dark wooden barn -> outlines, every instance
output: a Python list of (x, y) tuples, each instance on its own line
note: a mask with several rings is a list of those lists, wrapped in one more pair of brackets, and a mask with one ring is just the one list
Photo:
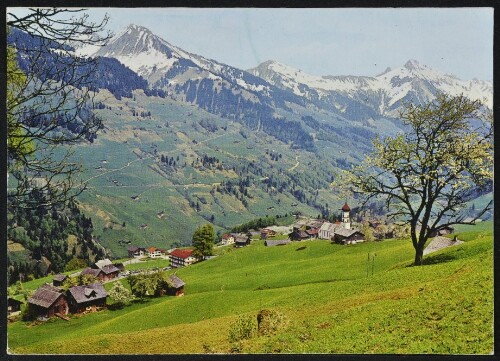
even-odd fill
[(168, 285), (167, 289), (167, 293), (168, 295), (177, 296), (183, 296), (184, 294), (184, 289), (185, 283), (178, 276), (174, 275), (170, 275), (167, 279), (167, 285)]
[(80, 313), (88, 311), (94, 311), (99, 308), (106, 307), (106, 302), (108, 294), (104, 287), (101, 283), (92, 283), (94, 284), (83, 286), (77, 286), (71, 287), (68, 291), (68, 299), (69, 307), (72, 313)]
[(68, 303), (64, 294), (60, 289), (49, 284), (45, 284), (37, 289), (33, 295), (28, 299), (28, 303), (34, 314), (38, 317), (45, 317), (49, 318), (57, 314), (66, 315), (69, 311)]

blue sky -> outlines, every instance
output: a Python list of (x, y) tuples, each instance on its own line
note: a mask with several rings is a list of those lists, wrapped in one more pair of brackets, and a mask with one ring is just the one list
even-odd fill
[(167, 41), (188, 51), (243, 69), (254, 67), (264, 61), (272, 59), (317, 75), (377, 75), (389, 67), (401, 66), (411, 58), (439, 70), (457, 75), (460, 79), (477, 79), (493, 80), (493, 9), (486, 8), (346, 9), (216, 9), (160, 8), (127, 9), (123, 8), (88, 9), (90, 17), (101, 18), (106, 11), (111, 17), (109, 27), (114, 33), (132, 23), (146, 27)]

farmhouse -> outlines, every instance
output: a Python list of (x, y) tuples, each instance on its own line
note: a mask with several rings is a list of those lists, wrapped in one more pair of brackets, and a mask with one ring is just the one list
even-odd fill
[(318, 238), (319, 230), (318, 228), (308, 228), (310, 229), (306, 229), (305, 231), (308, 235), (310, 239), (314, 239)]
[(246, 235), (240, 235), (242, 234), (235, 236), (235, 241), (234, 246), (238, 248), (240, 248), (246, 246), (250, 244), (250, 237)]
[(91, 268), (97, 269), (101, 269), (105, 266), (112, 265), (112, 262), (108, 259), (103, 259), (105, 260), (100, 260), (92, 264)]
[(66, 275), (60, 274), (58, 274), (53, 277), (53, 286), (57, 287), (62, 286), (64, 282), (68, 277)]
[(174, 275), (170, 275), (166, 281), (168, 286), (167, 290), (167, 294), (169, 295), (176, 296), (183, 296), (184, 294), (184, 290), (185, 282), (181, 280), (178, 276)]
[(293, 232), (289, 235), (291, 240), (296, 241), (298, 241), (310, 239), (310, 235), (304, 231), (298, 228), (294, 228)]
[(345, 245), (348, 244), (355, 244), (359, 242), (363, 242), (364, 240), (364, 235), (360, 232), (354, 229), (346, 229), (342, 227), (341, 227), (336, 230), (336, 232), (334, 236), (334, 242)]
[(228, 233), (227, 233), (222, 236), (221, 243), (223, 245), (227, 245), (234, 244), (234, 236), (232, 234)]
[(45, 284), (38, 288), (35, 292), (28, 300), (28, 303), (34, 314), (38, 317), (45, 317), (49, 318), (57, 314), (65, 315), (68, 314), (69, 308), (68, 303), (65, 296), (60, 289), (49, 284)]
[(171, 266), (175, 268), (187, 266), (192, 264), (196, 262), (196, 258), (192, 255), (193, 251), (192, 249), (176, 249), (169, 254)]
[(316, 219), (310, 221), (305, 224), (306, 225), (306, 229), (319, 229), (326, 221), (324, 220)]
[(145, 248), (133, 246), (131, 246), (127, 248), (128, 252), (128, 256), (132, 258), (139, 258), (144, 256), (146, 251)]
[(101, 268), (102, 269), (88, 268), (82, 270), (81, 274), (84, 275), (89, 275), (93, 276), (98, 279), (102, 282), (108, 281), (118, 277), (119, 273), (120, 272), (118, 268), (111, 264), (112, 265), (107, 265)]
[(162, 254), (161, 250), (155, 247), (150, 247), (146, 249), (146, 250), (148, 257), (153, 258), (161, 257), (162, 255)]
[(263, 228), (260, 233), (261, 239), (267, 239), (268, 237), (272, 237), (276, 236), (277, 232), (269, 228)]
[(94, 284), (83, 286), (75, 286), (71, 287), (68, 291), (68, 301), (69, 307), (72, 313), (80, 313), (88, 311), (94, 311), (102, 307), (106, 306), (107, 293), (102, 284), (100, 283), (92, 283)]

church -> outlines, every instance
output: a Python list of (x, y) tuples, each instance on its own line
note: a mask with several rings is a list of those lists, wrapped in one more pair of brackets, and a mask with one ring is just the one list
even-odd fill
[(351, 210), (346, 201), (340, 210), (341, 212), (341, 222), (332, 223), (326, 222), (321, 226), (318, 234), (318, 238), (327, 240), (331, 240), (337, 243), (342, 244), (353, 244), (364, 241), (364, 235), (358, 230), (351, 227), (351, 219), (350, 214)]

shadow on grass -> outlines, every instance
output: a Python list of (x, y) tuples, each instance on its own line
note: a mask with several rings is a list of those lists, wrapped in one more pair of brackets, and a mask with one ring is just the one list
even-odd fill
[(303, 246), (298, 248), (297, 247), (296, 251), (300, 251), (306, 249), (307, 247), (308, 246)]
[[(428, 265), (432, 265), (436, 264), (445, 263), (457, 260), (458, 258), (456, 255), (452, 255), (448, 253), (444, 254), (431, 255), (424, 257), (422, 264), (423, 266)], [(411, 263), (406, 265), (406, 267), (415, 267), (414, 263), (412, 261)]]

